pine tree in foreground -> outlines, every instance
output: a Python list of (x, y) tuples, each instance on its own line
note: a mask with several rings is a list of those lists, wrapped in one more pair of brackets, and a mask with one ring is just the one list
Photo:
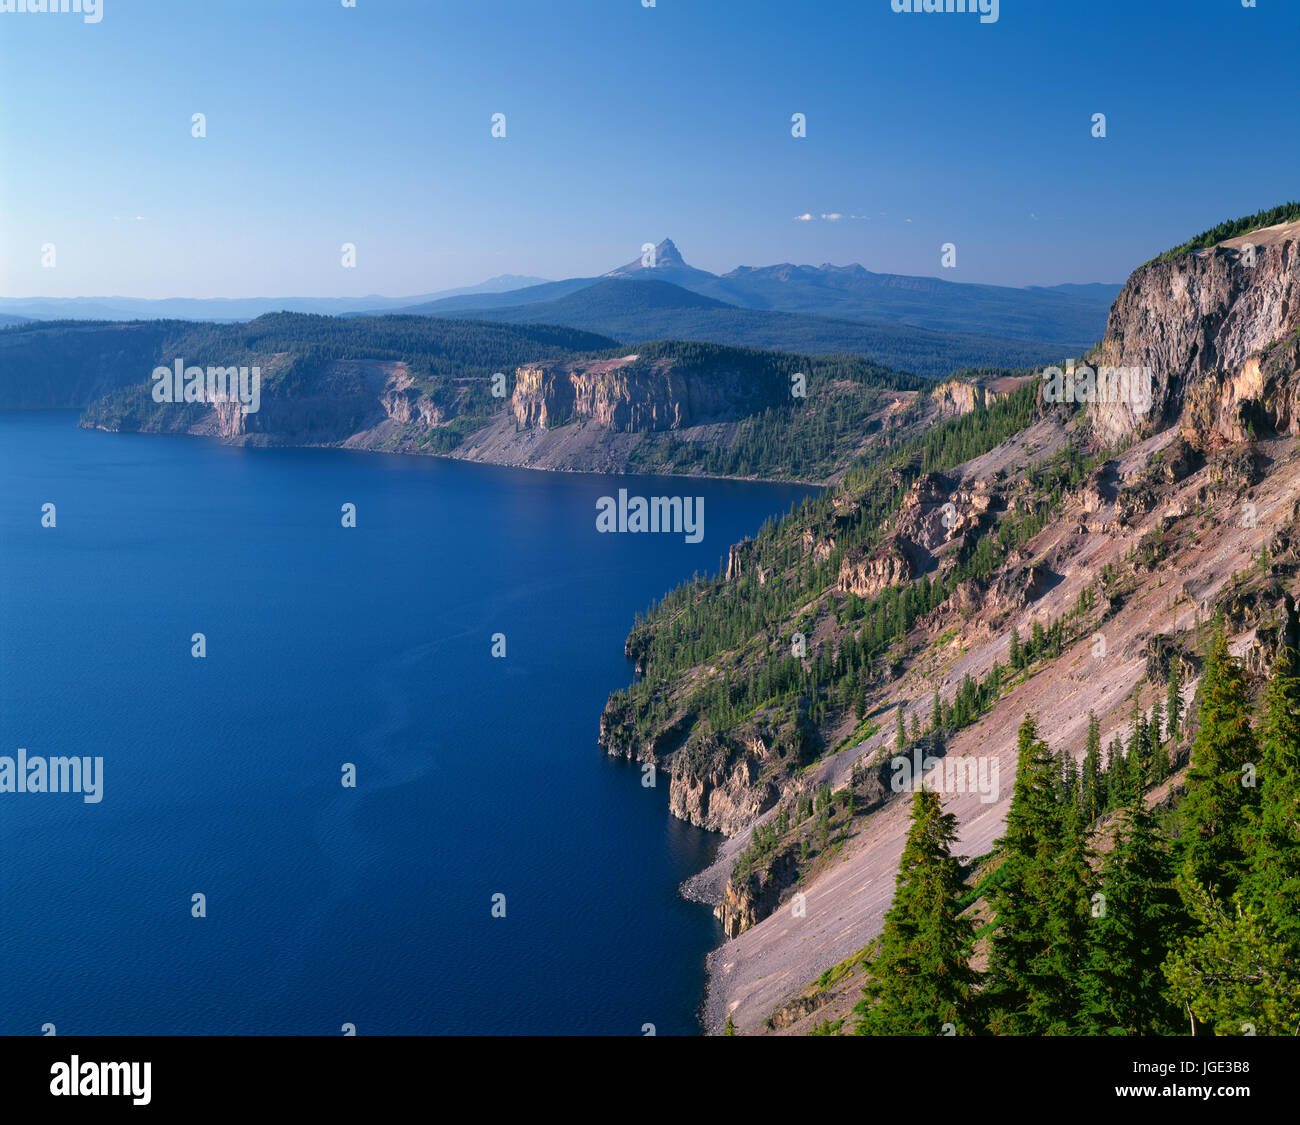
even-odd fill
[(1082, 1032), (1091, 1035), (1146, 1035), (1173, 1034), (1184, 1029), (1179, 1008), (1166, 994), (1166, 983), (1161, 967), (1167, 950), (1189, 924), (1173, 882), (1173, 863), (1156, 830), (1155, 820), (1142, 797), (1137, 797), (1121, 812), (1113, 849), (1102, 864), (1100, 889), (1092, 904), (1088, 956), (1081, 986), (1083, 999)]
[(1038, 733), (1035, 720), (1027, 714), (1019, 729), (1016, 779), (1001, 845), (1006, 868), (992, 902), (996, 926), (991, 939), (987, 986), (983, 997), (989, 1029), (996, 1034), (1041, 1034), (1046, 1031), (1039, 1008), (1043, 962), (1051, 947), (1052, 910), (1049, 902), (1058, 889), (1056, 870), (1063, 842), (1056, 800), (1056, 760)]
[(1201, 686), (1200, 728), (1192, 752), (1192, 764), (1187, 776), (1187, 794), (1181, 805), (1183, 828), (1183, 860), (1188, 881), (1213, 891), (1219, 901), (1227, 901), (1236, 889), (1245, 868), (1244, 832), (1257, 789), (1246, 783), (1258, 758), (1256, 741), (1249, 722), (1250, 707), (1244, 675), (1228, 653), (1223, 629), (1217, 626), (1210, 641)]
[(1247, 847), (1250, 854), (1250, 869), (1243, 882), (1244, 897), (1253, 909), (1263, 917), (1285, 945), (1292, 960), (1300, 964), (1300, 661), (1295, 650), (1283, 641), (1279, 646), (1265, 698), (1265, 711), (1259, 734), (1259, 807), (1247, 830)]
[(1218, 1035), (1300, 1035), (1300, 971), (1267, 921), (1236, 902), (1226, 908), (1211, 891), (1180, 876), (1180, 889), (1199, 927), (1196, 933), (1170, 954), (1163, 967), (1171, 998), (1183, 1008), (1193, 1034), (1205, 1028)]
[(976, 1031), (972, 1007), (977, 974), (968, 965), (974, 930), (968, 920), (959, 917), (964, 887), (958, 862), (950, 852), (956, 836), (956, 817), (943, 812), (938, 794), (922, 788), (913, 797), (911, 823), (900, 862), (893, 902), (885, 916), (878, 955), (868, 964), (863, 1016), (855, 1030), (862, 1035), (943, 1035), (945, 1024), (951, 1024), (959, 1035)]
[(1030, 990), (1028, 1010), (1041, 1035), (1077, 1034), (1081, 1021), (1082, 1001), (1080, 981), (1087, 959), (1090, 910), (1089, 896), (1094, 879), (1090, 863), (1088, 832), (1076, 794), (1070, 790), (1056, 808), (1060, 840), (1052, 869), (1054, 877), (1049, 883), (1046, 904), (1048, 944), (1034, 966), (1035, 979)]

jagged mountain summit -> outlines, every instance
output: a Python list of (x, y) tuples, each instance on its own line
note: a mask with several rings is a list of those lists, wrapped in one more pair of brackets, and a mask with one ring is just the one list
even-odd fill
[(603, 278), (653, 278), (657, 280), (675, 280), (679, 277), (697, 277), (701, 279), (712, 279), (717, 275), (689, 266), (671, 238), (666, 238), (651, 250), (647, 251), (634, 260), (604, 274)]

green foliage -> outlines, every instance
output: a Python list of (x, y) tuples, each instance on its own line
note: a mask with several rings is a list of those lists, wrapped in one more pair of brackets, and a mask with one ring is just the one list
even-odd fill
[[(630, 463), (642, 472), (702, 473), (721, 476), (822, 480), (851, 461), (873, 414), (881, 408), (885, 391), (927, 389), (930, 381), (848, 355), (814, 356), (673, 340), (637, 345), (637, 355), (645, 362), (671, 358), (683, 374), (704, 373), (711, 380), (731, 380), (750, 392), (751, 403), (732, 435), (725, 440), (687, 441), (672, 433), (646, 435), (630, 455)], [(804, 395), (792, 395), (792, 377), (804, 375)]]
[(1014, 791), (1001, 844), (1006, 872), (992, 902), (997, 924), (991, 940), (985, 999), (990, 1029), (999, 1034), (1042, 1034), (1054, 1028), (1057, 1014), (1052, 1008), (1056, 989), (1043, 987), (1059, 910), (1056, 865), (1066, 839), (1057, 801), (1056, 759), (1038, 733), (1035, 720), (1027, 714), (1018, 733), (1018, 759)]
[(1197, 1021), (1219, 1035), (1300, 1035), (1300, 976), (1295, 959), (1266, 920), (1238, 902), (1228, 910), (1211, 890), (1180, 877), (1180, 888), (1198, 926), (1196, 933), (1170, 954), (1164, 969), (1171, 999), (1185, 1008), (1194, 1029)]
[(1106, 804), (1106, 777), (1101, 758), (1100, 729), (1098, 717), (1090, 710), (1087, 740), (1081, 775), (1081, 807), (1085, 822), (1090, 824), (1100, 815)]
[(900, 863), (892, 905), (886, 914), (878, 955), (867, 965), (866, 1006), (856, 1031), (865, 1035), (942, 1035), (945, 1023), (953, 1025), (959, 1035), (976, 1031), (973, 1009), (977, 976), (967, 963), (973, 935), (970, 921), (960, 918), (962, 886), (960, 866), (950, 853), (956, 834), (956, 817), (943, 812), (938, 794), (921, 789), (913, 798), (911, 823)]
[(1300, 202), (1293, 201), (1235, 220), (1223, 222), (1176, 247), (1161, 254), (1156, 260), (1166, 261), (1187, 252), (1210, 247), (1218, 243), (1261, 228), (1300, 220)]
[[(803, 661), (792, 656), (787, 633), (774, 634), (774, 625), (800, 616), (834, 583), (846, 550), (871, 550), (889, 513), (895, 511), (925, 464), (938, 471), (993, 448), (1023, 426), (1033, 410), (1035, 388), (1030, 383), (990, 407), (940, 424), (894, 448), (879, 445), (848, 472), (838, 490), (810, 499), (778, 525), (770, 520), (753, 540), (742, 545), (744, 567), (739, 579), (697, 579), (674, 590), (637, 619), (626, 646), (645, 671), (639, 682), (611, 697), (610, 708), (624, 716), (610, 738), (631, 743), (675, 720), (681, 709), (720, 728), (730, 727), (767, 708), (791, 717), (829, 706), (846, 714), (863, 685), (910, 630), (916, 618), (944, 602), (965, 570), (950, 576), (948, 585), (928, 578), (886, 590), (869, 602), (857, 601), (855, 618), (843, 612), (826, 645)], [(800, 542), (805, 530), (815, 535), (835, 519), (836, 548), (819, 560), (806, 554)], [(701, 664), (723, 671), (690, 687), (688, 700), (680, 698), (682, 674)], [(835, 499), (852, 498), (849, 518), (836, 518)], [(759, 569), (780, 577), (760, 583)], [(988, 698), (972, 700), (968, 690), (966, 700), (982, 707)]]
[(1179, 1030), (1180, 1012), (1166, 992), (1161, 966), (1165, 952), (1189, 924), (1173, 885), (1173, 861), (1155, 829), (1155, 822), (1142, 797), (1134, 797), (1122, 813), (1114, 846), (1102, 866), (1098, 898), (1094, 898), (1088, 951), (1080, 990), (1083, 998), (1081, 1028), (1088, 1034), (1123, 1035), (1171, 1034)]
[(1300, 965), (1300, 670), (1296, 652), (1287, 643), (1280, 643), (1271, 679), (1265, 695), (1265, 711), (1261, 727), (1258, 777), (1259, 806), (1245, 832), (1251, 861), (1242, 889), (1251, 907), (1285, 943), (1294, 964)]
[(1184, 829), (1182, 861), (1190, 881), (1211, 889), (1220, 900), (1229, 898), (1236, 889), (1246, 863), (1244, 835), (1248, 813), (1258, 791), (1246, 781), (1258, 760), (1258, 750), (1249, 719), (1250, 709), (1244, 677), (1236, 662), (1229, 656), (1222, 626), (1214, 629), (1205, 661), (1201, 687), (1200, 728), (1193, 750), (1188, 778), (1188, 793), (1181, 806)]

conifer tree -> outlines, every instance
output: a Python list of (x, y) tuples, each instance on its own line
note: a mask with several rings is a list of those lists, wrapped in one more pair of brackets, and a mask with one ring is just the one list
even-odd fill
[(1080, 805), (1080, 790), (1079, 767), (1073, 755), (1063, 749), (1060, 755), (1060, 787), (1058, 797), (1058, 803)]
[(1247, 832), (1250, 864), (1244, 887), (1248, 901), (1281, 938), (1294, 962), (1300, 966), (1300, 661), (1295, 650), (1283, 641), (1279, 645), (1265, 699), (1265, 713), (1261, 724), (1258, 774), (1259, 808)]
[(907, 744), (907, 737), (905, 727), (903, 704), (899, 703), (896, 714), (896, 751), (901, 754), (904, 750)]
[(1058, 818), (1059, 844), (1049, 866), (1052, 877), (1047, 883), (1046, 913), (1048, 942), (1034, 966), (1034, 979), (1030, 992), (1029, 1010), (1039, 1035), (1066, 1035), (1079, 1033), (1083, 1009), (1081, 978), (1087, 960), (1091, 895), (1093, 878), (1087, 841), (1087, 830), (1076, 794), (1070, 793), (1054, 810)]
[(1300, 973), (1281, 940), (1264, 919), (1238, 901), (1226, 908), (1213, 891), (1182, 876), (1178, 879), (1179, 889), (1199, 926), (1196, 933), (1178, 946), (1163, 965), (1171, 999), (1182, 1006), (1193, 1034), (1205, 1027), (1217, 1034), (1300, 1035)]
[(938, 793), (922, 788), (913, 796), (911, 822), (899, 867), (893, 901), (885, 917), (878, 955), (868, 964), (865, 1010), (856, 1032), (869, 1035), (943, 1035), (944, 1024), (953, 1024), (958, 1034), (971, 1034), (977, 1029), (973, 1012), (974, 992), (978, 977), (968, 964), (974, 932), (970, 921), (959, 917), (964, 887), (959, 864), (950, 851), (956, 836), (956, 816), (943, 813)]
[(1169, 757), (1162, 736), (1163, 717), (1159, 697), (1153, 701), (1151, 721), (1149, 727), (1152, 745), (1152, 764), (1150, 779), (1152, 784), (1160, 782), (1169, 774)]
[(1108, 810), (1114, 810), (1127, 804), (1138, 790), (1134, 775), (1134, 760), (1131, 750), (1127, 756), (1124, 752), (1117, 732), (1111, 743), (1107, 778)]
[(1173, 883), (1173, 861), (1159, 837), (1152, 815), (1140, 795), (1129, 802), (1120, 815), (1114, 846), (1102, 865), (1099, 891), (1092, 901), (1089, 950), (1081, 988), (1084, 1011), (1082, 1029), (1086, 1034), (1127, 1035), (1170, 1034), (1183, 1030), (1179, 1008), (1166, 996), (1166, 982), (1161, 966), (1169, 947), (1185, 929), (1188, 921)]
[(1013, 626), (1010, 633), (1009, 656), (1009, 662), (1013, 669), (1020, 669), (1023, 665), (1021, 648), (1018, 630)]
[(1171, 659), (1169, 667), (1168, 682), (1165, 711), (1167, 728), (1167, 737), (1171, 743), (1176, 740), (1181, 730), (1182, 704), (1176, 663)]
[(1027, 714), (1019, 729), (1017, 768), (1012, 799), (1001, 844), (1006, 870), (994, 895), (995, 928), (991, 939), (987, 987), (984, 994), (989, 1029), (996, 1034), (1034, 1034), (1043, 1031), (1039, 1014), (1033, 1007), (1038, 994), (1040, 964), (1051, 944), (1049, 902), (1056, 877), (1053, 870), (1062, 842), (1056, 800), (1056, 760), (1038, 733), (1035, 719)]
[(1134, 692), (1131, 720), (1131, 729), (1127, 755), (1130, 785), (1135, 785), (1139, 792), (1149, 783), (1152, 767), (1152, 741), (1146, 719), (1141, 707), (1141, 691), (1139, 686)]
[(1192, 752), (1192, 762), (1187, 781), (1188, 790), (1181, 806), (1183, 829), (1182, 863), (1190, 881), (1214, 892), (1216, 899), (1226, 902), (1237, 887), (1246, 863), (1243, 839), (1247, 816), (1258, 789), (1247, 784), (1251, 767), (1258, 759), (1257, 745), (1249, 723), (1249, 702), (1243, 673), (1229, 655), (1222, 626), (1215, 627), (1210, 641), (1201, 684), (1200, 728)]
[(1091, 824), (1101, 813), (1105, 804), (1104, 787), (1105, 779), (1101, 759), (1099, 721), (1094, 712), (1090, 711), (1087, 741), (1082, 767), (1081, 786), (1081, 801), (1085, 822)]
[(1046, 645), (1046, 636), (1041, 621), (1036, 620), (1032, 623), (1029, 647), (1029, 655), (1030, 661), (1037, 659), (1043, 655)]
[(932, 731), (937, 734), (942, 728), (942, 713), (939, 689), (937, 684), (934, 689), (933, 698), (932, 723)]

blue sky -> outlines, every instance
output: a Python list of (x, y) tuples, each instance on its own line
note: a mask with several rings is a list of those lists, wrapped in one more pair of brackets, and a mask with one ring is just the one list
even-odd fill
[[(858, 262), (872, 270), (1014, 285), (1122, 279), (1146, 258), (1219, 221), (1300, 196), (1300, 2), (1264, 0), (1248, 10), (1237, 0), (1002, 0), (996, 24), (963, 14), (894, 14), (889, 0), (660, 0), (649, 10), (638, 0), (360, 0), (349, 10), (337, 0), (103, 0), (103, 20), (90, 25), (74, 14), (0, 13), (0, 296), (205, 296), (419, 294), (513, 272), (557, 278), (598, 273), (636, 257), (642, 243), (672, 236), (689, 263), (718, 273), (742, 264)], [(957, 270), (939, 270), (941, 243), (957, 244)], [(357, 269), (340, 267), (341, 243), (356, 243)], [(1091, 114), (1107, 114), (1107, 139), (1091, 138)], [(506, 139), (491, 138), (491, 114), (506, 113)], [(807, 114), (807, 138), (791, 137), (792, 113)], [(56, 245), (56, 269), (40, 268), (43, 243)], [(206, 113), (207, 137), (191, 137), (193, 112)]]

